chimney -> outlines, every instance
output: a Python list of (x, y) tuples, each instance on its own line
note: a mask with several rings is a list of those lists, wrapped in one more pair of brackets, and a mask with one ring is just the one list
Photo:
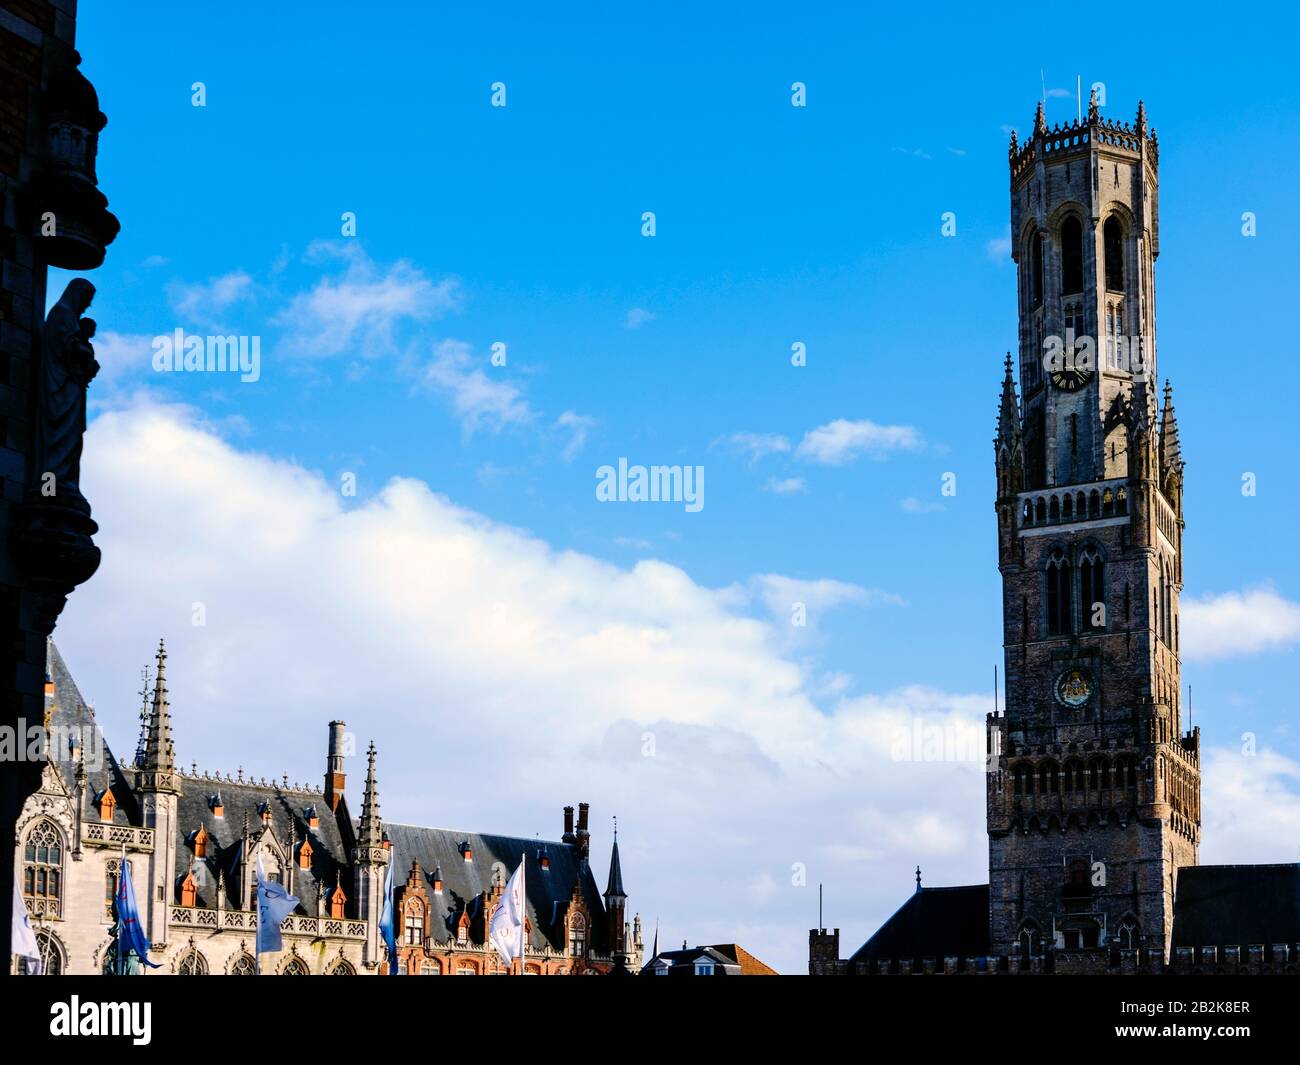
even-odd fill
[(590, 837), (588, 826), (589, 803), (579, 803), (576, 835), (577, 853), (580, 860), (585, 862), (589, 856)]
[(344, 792), (345, 783), (344, 762), (345, 734), (345, 722), (338, 720), (329, 722), (329, 742), (327, 764), (327, 770), (325, 776), (325, 800), (332, 811), (336, 811)]
[(561, 840), (566, 843), (570, 843), (574, 842), (574, 807), (570, 806), (564, 806), (564, 832)]

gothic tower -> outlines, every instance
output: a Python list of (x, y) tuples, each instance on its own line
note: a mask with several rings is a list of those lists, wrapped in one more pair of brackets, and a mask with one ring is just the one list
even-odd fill
[(156, 671), (152, 705), (141, 759), (135, 773), (136, 790), (139, 796), (143, 826), (153, 829), (154, 847), (149, 863), (148, 882), (141, 879), (142, 863), (134, 863), (135, 888), (138, 894), (146, 897), (143, 916), (150, 941), (159, 947), (166, 943), (168, 911), (173, 899), (173, 880), (176, 864), (176, 833), (180, 779), (176, 769), (170, 721), (170, 710), (166, 676), (166, 653), (164, 643), (160, 640), (156, 661)]
[(995, 442), (999, 566), (1003, 581), (1006, 710), (990, 716), (987, 791), (992, 953), (1036, 956), (1051, 950), (1142, 948), (1149, 959), (1168, 955), (1178, 868), (1196, 864), (1200, 825), (1199, 735), (1181, 730), (1178, 605), (1183, 579), (1182, 462), (1170, 388), (1157, 424), (1154, 262), (1158, 254), (1158, 144), (1140, 103), (1133, 126), (1101, 118), (1094, 93), (1086, 118), (1049, 129), (1040, 103), (1031, 140), (1021, 147), (1013, 133), (1009, 152), (1013, 259), (1018, 267), (1020, 397), (1007, 356)]

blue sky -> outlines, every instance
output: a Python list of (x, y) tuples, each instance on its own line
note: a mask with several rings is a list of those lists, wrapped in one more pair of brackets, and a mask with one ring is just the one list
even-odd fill
[[(546, 571), (564, 570), (568, 553), (630, 575), (643, 559), (719, 595), (723, 612), (764, 625), (764, 652), (796, 672), (798, 697), (826, 718), (923, 686), (944, 709), (977, 721), (1001, 653), (990, 446), (1003, 352), (1015, 344), (1014, 268), (1007, 254), (1009, 129), (1025, 134), (1045, 85), (1049, 123), (1074, 117), (1076, 77), (1106, 84), (1106, 115), (1131, 121), (1140, 97), (1161, 139), (1161, 253), (1156, 272), (1161, 375), (1173, 378), (1187, 469), (1186, 599), (1202, 602), (1203, 651), (1183, 663), (1207, 746), (1234, 749), (1249, 729), (1271, 753), (1289, 830), (1300, 824), (1300, 737), (1290, 725), (1300, 574), (1288, 541), (1296, 518), (1292, 398), (1300, 380), (1291, 305), (1300, 153), (1288, 31), (1234, 11), (1190, 19), (1171, 6), (997, 16), (979, 9), (785, 5), (565, 5), (377, 5), (198, 5), (87, 3), (80, 10), (78, 44), (107, 114), (98, 176), (124, 229), (94, 279), (103, 377), (92, 389), (104, 450), (148, 444), (122, 420), (148, 410), (231, 466), (231, 495), (255, 493), (234, 471), (267, 460), (331, 487), (355, 472), (358, 494), (333, 506), (381, 514), (392, 478), (411, 478), (483, 523), (549, 546)], [(280, 634), (321, 622), (292, 603), (237, 596), (199, 633), (190, 608), (246, 581), (238, 530), (205, 587), (184, 588), (187, 556), (158, 529), (190, 527), (194, 552), (205, 536), (159, 482), (177, 475), (175, 452), (98, 465), (88, 444), (86, 491), (104, 528), (105, 570), (70, 604), (59, 635), (71, 667), (129, 736), (139, 667), (160, 632), (181, 645), (173, 663), (181, 757), (230, 768), (260, 741), (270, 762), (318, 774), (325, 723), (346, 692), (316, 684)], [(640, 791), (592, 770), (597, 818), (619, 813), (633, 907), (691, 941), (752, 937), (758, 956), (797, 969), (816, 896), (786, 889), (792, 861), (828, 883), (832, 922), (863, 935), (903, 897), (918, 859), (943, 883), (982, 879), (982, 793), (968, 781), (957, 831), (912, 849), (862, 814), (863, 796), (792, 783), (819, 825), (815, 837), (736, 870), (744, 918), (695, 902), (716, 878), (673, 865), (675, 826), (655, 820), (653, 779)], [(484, 790), (498, 773), (519, 778), (518, 800), (493, 806), (466, 776), (451, 796), (400, 784), (453, 757), (435, 747), (413, 764), (410, 729), (443, 735), (448, 715), (474, 718), (496, 675), (528, 671), (505, 645), (475, 678), (466, 673), (407, 719), (380, 702), (347, 714), (392, 753), (385, 812), (394, 819), (545, 835), (582, 781), (548, 775), (542, 758), (486, 764), (493, 736), (465, 732)], [(151, 373), (149, 339), (175, 329), (261, 336), (262, 379)], [(705, 508), (597, 503), (595, 469), (618, 460), (705, 466)], [(797, 756), (758, 724), (701, 717), (697, 726), (770, 762)], [(221, 628), (256, 634), (289, 681), (265, 708), (249, 642), (221, 642)], [(725, 788), (704, 758), (672, 785), (686, 811)], [(361, 659), (369, 684), (416, 693), (440, 682), (397, 657), (380, 677)], [(839, 422), (866, 423), (861, 450), (819, 450), (809, 432)], [(1270, 851), (1232, 850), (1230, 817), (1216, 846), (1239, 860), (1293, 860), (1296, 836)], [(612, 720), (581, 737), (583, 756), (597, 762), (622, 733)], [(292, 749), (266, 719), (313, 730), (305, 750)], [(809, 601), (810, 629), (790, 634), (785, 603)], [(419, 612), (393, 611), (377, 641), (421, 623)], [(654, 580), (615, 613), (658, 610)], [(411, 540), (379, 534), (375, 551), (411, 558)], [(807, 83), (807, 108), (790, 106), (792, 82)], [(340, 237), (342, 212), (356, 212), (357, 237)], [(227, 727), (235, 703), (248, 712), (247, 731)], [(1240, 235), (1244, 211), (1257, 214), (1258, 237)], [(807, 366), (790, 366), (793, 342), (807, 344)], [(505, 82), (507, 107), (489, 106), (495, 81)], [(1245, 471), (1258, 475), (1258, 496), (1241, 496)], [(489, 364), (492, 343), (507, 344), (506, 366)], [(656, 213), (656, 236), (641, 236), (642, 212)], [(939, 234), (946, 211), (956, 212), (957, 236)], [(956, 474), (956, 496), (939, 495), (943, 474)], [(206, 84), (206, 107), (190, 103), (195, 81)], [(468, 603), (425, 603), (443, 617)], [(629, 710), (628, 736), (651, 726)], [(925, 818), (920, 798), (896, 816)]]

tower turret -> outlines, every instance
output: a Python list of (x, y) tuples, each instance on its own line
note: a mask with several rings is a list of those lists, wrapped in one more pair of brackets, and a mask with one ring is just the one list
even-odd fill
[(608, 880), (604, 895), (608, 924), (611, 953), (616, 957), (628, 954), (626, 919), (626, 905), (627, 897), (624, 889), (618, 843), (617, 828), (617, 820), (615, 819), (613, 840)]

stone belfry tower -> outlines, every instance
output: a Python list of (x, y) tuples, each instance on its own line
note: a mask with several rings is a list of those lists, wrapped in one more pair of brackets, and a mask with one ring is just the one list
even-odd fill
[(1158, 143), (1140, 103), (1134, 125), (1102, 119), (1094, 96), (1085, 119), (1049, 129), (1040, 104), (1031, 141), (1021, 146), (1013, 133), (1009, 154), (1013, 259), (1018, 263), (1019, 397), (1010, 355), (1006, 362), (995, 443), (999, 566), (1003, 579), (1006, 710), (989, 717), (988, 802), (991, 952), (1027, 956), (1093, 949), (1142, 949), (1148, 959), (1168, 956), (1177, 870), (1196, 863), (1200, 826), (1199, 736), (1183, 732), (1179, 696), (1179, 596), (1183, 581), (1182, 461), (1170, 388), (1165, 386), (1163, 413), (1156, 410), (1154, 265), (1158, 252)]

